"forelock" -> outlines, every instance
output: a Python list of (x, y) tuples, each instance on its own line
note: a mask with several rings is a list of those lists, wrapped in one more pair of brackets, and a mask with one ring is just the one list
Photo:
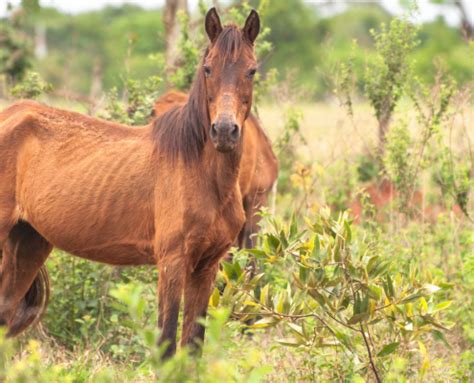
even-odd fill
[(244, 40), (241, 29), (237, 26), (233, 24), (229, 24), (231, 25), (226, 25), (218, 37), (214, 45), (214, 46), (218, 51), (219, 55), (222, 55), (224, 63), (230, 60), (233, 64), (240, 58), (241, 51), (247, 42)]

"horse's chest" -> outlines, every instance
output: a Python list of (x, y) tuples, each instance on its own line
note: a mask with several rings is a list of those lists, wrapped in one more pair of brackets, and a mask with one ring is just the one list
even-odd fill
[(207, 219), (203, 218), (197, 234), (193, 239), (194, 243), (199, 242), (198, 246), (199, 250), (196, 254), (197, 258), (206, 257), (210, 255), (219, 257), (223, 255), (232, 245), (235, 241), (237, 236), (244, 224), (245, 220), (245, 216), (241, 201), (237, 200), (226, 204), (213, 215), (211, 220), (208, 215)]
[(233, 244), (245, 221), (245, 215), (241, 201), (230, 203), (218, 214), (211, 230), (213, 232), (215, 241), (219, 242), (221, 238), (229, 241)]

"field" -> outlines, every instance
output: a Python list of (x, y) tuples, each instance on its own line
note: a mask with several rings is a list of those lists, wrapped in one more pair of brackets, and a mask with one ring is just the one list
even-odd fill
[[(118, 381), (147, 382), (154, 376), (154, 353), (146, 350), (154, 333), (156, 271), (148, 268), (120, 269), (88, 263), (55, 250), (48, 263), (52, 278), (52, 293), (51, 302), (45, 318), (37, 328), (22, 336), (16, 346), (16, 354), (8, 369), (9, 381), (26, 381), (34, 377), (46, 382), (51, 380), (98, 382)], [(454, 287), (443, 294), (442, 300), (452, 302), (443, 319), (453, 321), (453, 328), (446, 332), (447, 344), (425, 337), (428, 365), (420, 378), (418, 343), (408, 343), (408, 349), (390, 364), (387, 381), (467, 381), (472, 365), (472, 283), (473, 242), (472, 225), (466, 218), (446, 210), (442, 211), (434, 222), (419, 216), (405, 222), (392, 202), (387, 213), (393, 220), (377, 224), (377, 234), (372, 233), (370, 217), (352, 228), (357, 236), (375, 235), (384, 248), (384, 256), (392, 258), (398, 266), (412, 263), (419, 268), (420, 278), (427, 278), (438, 283), (452, 283)], [(279, 344), (278, 340), (288, 335), (288, 328), (283, 325), (267, 329), (254, 329), (243, 332), (244, 324), (232, 321), (224, 325), (228, 312), (215, 308), (216, 319), (211, 324), (210, 339), (198, 369), (193, 361), (182, 355), (167, 364), (158, 366), (159, 381), (218, 381), (257, 381), (261, 379), (268, 382), (343, 381), (349, 376), (354, 380), (360, 379), (351, 359), (341, 359), (338, 350), (305, 346), (289, 347)], [(292, 171), (306, 163), (314, 172), (308, 201), (302, 196), (299, 181), (293, 178), (294, 186), (278, 185), (274, 213), (278, 217), (284, 217), (304, 200), (303, 215), (310, 217), (336, 195), (350, 203), (366, 184), (356, 182), (349, 191), (346, 176), (356, 171), (357, 159), (376, 143), (376, 121), (367, 105), (356, 105), (354, 123), (335, 102), (298, 105), (302, 115), (300, 131), (306, 142), (295, 144), (294, 151), (299, 154)], [(284, 129), (287, 112), (281, 107), (265, 103), (259, 111), (262, 122), (274, 142), (278, 140)], [(462, 139), (466, 126), (472, 125), (473, 115), (471, 107), (467, 107), (455, 120), (454, 130), (461, 138), (454, 139), (459, 150), (466, 141)], [(277, 262), (268, 278), (278, 285), (284, 286), (285, 270)], [(439, 195), (427, 178), (417, 186), (426, 194)], [(415, 380), (405, 378), (407, 370), (418, 376)], [(1, 346), (5, 357), (11, 344), (5, 343)], [(263, 231), (271, 232), (271, 225), (267, 221)], [(234, 307), (233, 297), (223, 308)], [(81, 110), (81, 106), (68, 104), (69, 108)], [(419, 132), (419, 127), (413, 123), (413, 133)], [(351, 194), (340, 197), (340, 189)], [(263, 271), (270, 266), (261, 260)], [(279, 191), (280, 187), (290, 188), (290, 192)], [(177, 368), (183, 376), (175, 376)], [(221, 274), (219, 285), (226, 278)]]
[[(474, 363), (474, 124), (472, 40), (442, 19), (422, 24), (411, 22), (414, 10), (408, 7), (404, 16), (397, 16), (371, 4), (358, 7), (347, 1), (348, 8), (323, 17), (310, 1), (252, 1), (265, 23), (255, 49), (258, 59), (264, 63), (253, 81), (254, 110), (270, 139), (279, 164), (279, 175), (262, 212), (254, 249), (231, 248), (231, 257), (222, 260), (209, 302), (208, 316), (199, 320), (207, 329), (201, 357), (183, 347), (171, 359), (162, 359), (167, 344), (158, 346), (157, 294), (158, 270), (154, 267), (113, 267), (83, 260), (55, 248), (46, 263), (52, 285), (48, 309), (40, 321), (15, 339), (5, 337), (5, 329), (0, 327), (0, 383), (217, 382), (473, 382)], [(189, 92), (195, 72), (203, 69), (200, 59), (205, 38), (201, 20), (207, 9), (202, 2), (199, 15), (174, 15), (181, 25), (175, 62), (169, 65), (165, 40), (149, 37), (166, 33), (161, 9), (147, 11), (131, 4), (71, 15), (34, 1), (24, 1), (0, 23), (0, 48), (0, 110), (21, 98), (36, 99), (49, 105), (135, 126), (148, 123), (155, 100), (171, 88)], [(251, 6), (231, 1), (224, 17), (243, 23)], [(41, 42), (41, 28), (45, 28), (45, 57), (34, 56), (28, 44)]]

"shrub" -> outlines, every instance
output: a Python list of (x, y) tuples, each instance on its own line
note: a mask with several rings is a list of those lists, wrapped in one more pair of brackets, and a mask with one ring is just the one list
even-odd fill
[(25, 79), (14, 86), (11, 91), (12, 95), (18, 98), (31, 99), (35, 99), (42, 95), (51, 91), (52, 89), (52, 85), (44, 81), (38, 73), (34, 72), (27, 72)]
[(114, 87), (108, 94), (105, 110), (101, 115), (102, 118), (125, 124), (134, 125), (144, 125), (149, 122), (154, 105), (159, 96), (160, 89), (159, 87), (162, 81), (161, 77), (156, 76), (152, 76), (144, 81), (134, 80), (131, 79), (127, 80), (124, 92), (124, 100), (119, 98), (118, 90)]
[[(245, 321), (253, 317), (262, 318), (249, 327), (254, 329), (267, 328), (278, 324), (286, 326), (286, 336), (277, 341), (281, 344), (305, 349), (311, 355), (327, 355), (326, 349), (334, 349), (333, 359), (326, 367), (335, 368), (341, 356), (350, 363), (349, 376), (372, 376), (380, 382), (385, 371), (390, 370), (395, 355), (408, 361), (407, 377), (417, 373), (420, 378), (425, 374), (429, 358), (424, 343), (428, 334), (444, 341), (443, 331), (453, 325), (443, 320), (442, 313), (451, 302), (442, 301), (437, 297), (448, 285), (435, 286), (430, 280), (423, 280), (415, 264), (409, 264), (405, 270), (385, 256), (383, 247), (366, 237), (359, 238), (352, 228), (347, 213), (340, 214), (337, 219), (331, 219), (329, 210), (324, 210), (313, 220), (307, 220), (304, 229), (299, 229), (294, 219), (286, 226), (270, 217), (271, 230), (262, 235), (262, 248), (249, 251), (264, 264), (264, 271), (276, 268), (283, 271), (286, 276), (280, 284), (265, 273), (252, 277), (246, 274), (238, 262), (224, 267), (225, 278), (228, 284), (222, 296), (223, 303), (232, 300), (234, 315)], [(417, 363), (414, 353), (425, 355), (421, 363)], [(235, 289), (235, 295), (231, 299), (229, 289)]]
[(375, 41), (376, 57), (368, 63), (365, 75), (365, 93), (375, 112), (379, 125), (379, 149), (382, 150), (384, 141), (392, 114), (406, 87), (411, 74), (411, 62), (408, 57), (414, 48), (418, 45), (417, 34), (417, 28), (411, 24), (408, 20), (399, 18), (393, 18), (388, 28), (383, 22), (379, 33), (371, 29), (371, 33)]

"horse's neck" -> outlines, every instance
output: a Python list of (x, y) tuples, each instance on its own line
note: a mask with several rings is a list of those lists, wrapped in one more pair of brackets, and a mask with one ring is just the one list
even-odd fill
[(242, 155), (241, 147), (230, 153), (220, 153), (216, 151), (211, 142), (208, 141), (205, 146), (203, 154), (203, 164), (207, 171), (206, 171), (208, 179), (206, 180), (211, 187), (212, 192), (216, 193), (218, 199), (223, 202), (229, 198), (231, 198), (238, 187), (238, 180), (240, 168), (240, 163)]

